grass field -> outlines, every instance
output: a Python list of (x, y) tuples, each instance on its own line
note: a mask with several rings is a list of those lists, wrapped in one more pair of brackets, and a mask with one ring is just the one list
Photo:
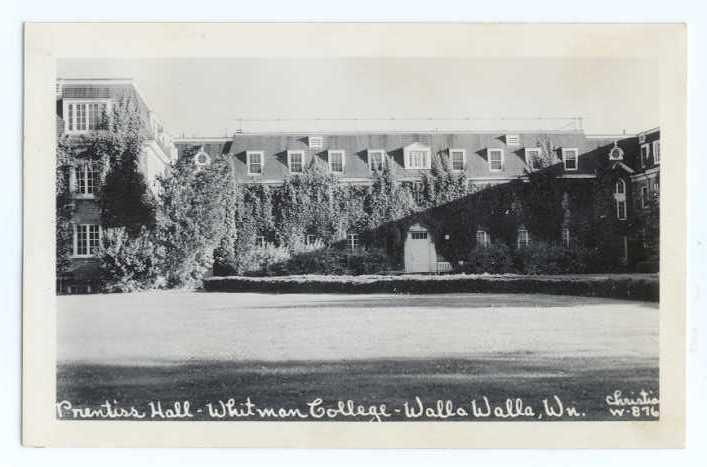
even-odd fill
[[(71, 401), (73, 407), (95, 407), (107, 401), (145, 407), (153, 400), (167, 404), (188, 400), (193, 405), (193, 419), (214, 419), (198, 409), (221, 401), (250, 399), (260, 407), (297, 407), (307, 410), (307, 402), (320, 397), (326, 405), (350, 399), (367, 406), (384, 403), (389, 407), (415, 406), (418, 398), (425, 407), (447, 400), (463, 408), (484, 398), (501, 407), (508, 397), (534, 409), (534, 417), (517, 416), (516, 420), (535, 419), (547, 399), (576, 407), (580, 416), (564, 413), (556, 419), (623, 419), (609, 414), (605, 397), (619, 389), (626, 395), (643, 390), (658, 394), (658, 313), (657, 304), (581, 297), (511, 294), (375, 295), (239, 294), (166, 292), (136, 294), (68, 296), (58, 297), (58, 401)], [(370, 415), (352, 416), (340, 415), (334, 420), (370, 420)], [(390, 420), (410, 419), (401, 412), (391, 414)], [(452, 420), (469, 420), (468, 416), (448, 418)], [(493, 414), (487, 419), (505, 419)]]

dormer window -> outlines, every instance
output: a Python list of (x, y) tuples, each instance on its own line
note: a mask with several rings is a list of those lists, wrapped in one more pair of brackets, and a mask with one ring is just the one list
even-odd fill
[(431, 169), (431, 149), (428, 147), (417, 143), (415, 143), (405, 148), (404, 155), (405, 169)]
[(263, 165), (264, 153), (261, 151), (247, 151), (247, 161), (248, 175), (255, 176), (262, 175), (263, 171)]
[(623, 160), (624, 151), (618, 146), (616, 142), (615, 141), (614, 146), (610, 151), (609, 154), (609, 160), (611, 160), (618, 161)]
[(562, 154), (563, 162), (565, 171), (574, 171), (578, 170), (578, 150), (575, 148), (562, 148)]
[(370, 172), (380, 172), (384, 170), (386, 163), (386, 152), (383, 150), (369, 150), (367, 156), (368, 154), (368, 164)]
[(488, 157), (489, 170), (493, 172), (494, 171), (499, 171), (503, 170), (503, 166), (504, 162), (503, 157), (504, 156), (503, 149), (495, 148), (489, 148), (487, 153)]
[(344, 172), (345, 160), (345, 151), (341, 150), (328, 150), (328, 159), (329, 169), (331, 173), (336, 173), (340, 174)]
[(309, 137), (308, 138), (309, 148), (314, 150), (318, 150), (322, 149), (323, 145), (323, 137), (319, 136), (311, 136)]
[(450, 149), (449, 153), (450, 157), (449, 163), (451, 170), (455, 172), (461, 172), (465, 170), (466, 163), (465, 150), (463, 149)]
[(516, 146), (520, 145), (520, 140), (519, 135), (515, 134), (506, 134), (505, 137), (506, 144), (509, 146)]
[(526, 164), (530, 170), (534, 171), (536, 170), (540, 170), (543, 168), (542, 159), (542, 149), (538, 147), (532, 148), (525, 148), (525, 154)]
[(64, 100), (64, 107), (65, 131), (70, 134), (73, 133), (81, 133), (103, 129), (105, 129), (106, 118), (109, 106), (109, 101), (84, 101)]
[(202, 149), (198, 150), (200, 151), (194, 156), (193, 161), (194, 165), (198, 167), (202, 167), (207, 166), (211, 163), (211, 159), (209, 155)]
[(290, 174), (298, 174), (303, 173), (304, 167), (304, 151), (288, 151), (287, 155), (288, 157), (288, 166)]

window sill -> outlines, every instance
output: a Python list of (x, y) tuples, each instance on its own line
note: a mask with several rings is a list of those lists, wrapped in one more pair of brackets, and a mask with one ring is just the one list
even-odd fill
[(72, 197), (74, 199), (92, 200), (96, 199), (96, 198), (95, 194), (94, 194), (72, 193)]

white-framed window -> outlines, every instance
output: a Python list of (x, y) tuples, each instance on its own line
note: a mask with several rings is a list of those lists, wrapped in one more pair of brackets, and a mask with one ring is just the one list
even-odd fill
[(609, 153), (609, 159), (612, 160), (623, 160), (624, 151), (615, 143)]
[(562, 148), (562, 155), (564, 167), (564, 170), (569, 171), (574, 171), (578, 170), (578, 149), (574, 148)]
[(323, 145), (323, 137), (321, 136), (311, 136), (309, 137), (308, 138), (309, 148), (312, 149), (317, 150), (322, 149)]
[(520, 139), (518, 134), (506, 134), (505, 137), (506, 145), (511, 146), (516, 146), (520, 145)]
[(431, 149), (416, 143), (404, 149), (404, 157), (405, 169), (431, 169)]
[(193, 160), (194, 165), (198, 167), (202, 167), (207, 166), (211, 163), (211, 159), (209, 155), (202, 149), (200, 149), (194, 157)]
[(641, 168), (643, 168), (648, 167), (649, 163), (650, 151), (650, 145), (648, 144), (643, 144), (641, 147)]
[(525, 154), (526, 164), (531, 171), (539, 170), (543, 168), (542, 159), (542, 148), (538, 147), (533, 148), (529, 147), (524, 149)]
[(489, 148), (487, 152), (488, 156), (489, 171), (502, 171), (504, 163), (504, 154), (503, 149), (497, 148)]
[(318, 238), (315, 234), (309, 234), (305, 235), (305, 245), (309, 246), (313, 245), (317, 242)]
[(357, 233), (348, 233), (347, 236), (347, 247), (352, 251), (354, 251), (358, 249), (360, 245), (360, 241), (359, 234)]
[(517, 248), (525, 248), (529, 245), (530, 241), (528, 229), (522, 227), (518, 230), (517, 241)]
[(476, 233), (476, 238), (477, 246), (484, 248), (488, 247), (490, 243), (490, 237), (487, 231), (483, 230), (484, 229), (479, 229)]
[(100, 225), (94, 224), (73, 224), (73, 256), (78, 257), (95, 257), (101, 245), (102, 233), (102, 229)]
[(387, 162), (386, 151), (382, 150), (368, 150), (367, 154), (368, 158), (368, 164), (370, 172), (379, 172), (383, 171), (385, 167)]
[(660, 162), (660, 140), (657, 140), (652, 143), (653, 149), (654, 164), (659, 164)]
[(75, 183), (74, 188), (74, 193), (82, 195), (91, 196), (95, 195), (98, 184), (98, 175), (94, 161), (80, 161), (74, 168), (74, 179)]
[(627, 218), (626, 193), (626, 184), (623, 179), (619, 179), (615, 185), (615, 189), (614, 196), (616, 204), (616, 216), (618, 220), (624, 220)]
[(328, 150), (328, 159), (329, 171), (333, 173), (343, 173), (345, 165), (345, 151), (341, 150)]
[(248, 175), (253, 175), (255, 176), (262, 175), (263, 169), (264, 152), (260, 151), (247, 151), (246, 155), (247, 159), (247, 171)]
[(649, 204), (650, 197), (648, 184), (647, 183), (641, 186), (641, 207), (643, 208), (647, 208)]
[(639, 144), (641, 144), (645, 143), (646, 137), (646, 135), (644, 134), (639, 134), (638, 137)]
[(260, 235), (261, 236), (256, 236), (255, 241), (255, 247), (258, 248), (262, 249), (263, 248), (266, 246), (266, 241), (264, 236)]
[(571, 242), (570, 229), (565, 227), (561, 231), (561, 240), (562, 244), (565, 248), (569, 248)]
[(288, 151), (287, 154), (288, 160), (288, 164), (289, 172), (293, 174), (303, 173), (304, 169), (304, 161), (305, 155), (304, 151)]
[(450, 162), (449, 160), (451, 170), (457, 172), (461, 172), (465, 170), (466, 164), (466, 151), (463, 149), (449, 149)]
[(88, 101), (64, 100), (64, 108), (65, 130), (68, 134), (81, 133), (104, 129), (104, 124), (107, 117), (110, 103), (107, 99), (98, 101), (94, 100)]

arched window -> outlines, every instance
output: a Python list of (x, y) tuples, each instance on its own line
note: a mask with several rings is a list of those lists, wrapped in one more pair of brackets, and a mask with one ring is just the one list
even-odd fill
[(617, 195), (621, 194), (625, 194), (626, 189), (625, 191), (626, 186), (624, 181), (623, 179), (619, 179), (616, 184), (615, 192)]
[(193, 163), (197, 166), (206, 166), (210, 164), (211, 160), (209, 155), (202, 149), (194, 156), (193, 161)]

